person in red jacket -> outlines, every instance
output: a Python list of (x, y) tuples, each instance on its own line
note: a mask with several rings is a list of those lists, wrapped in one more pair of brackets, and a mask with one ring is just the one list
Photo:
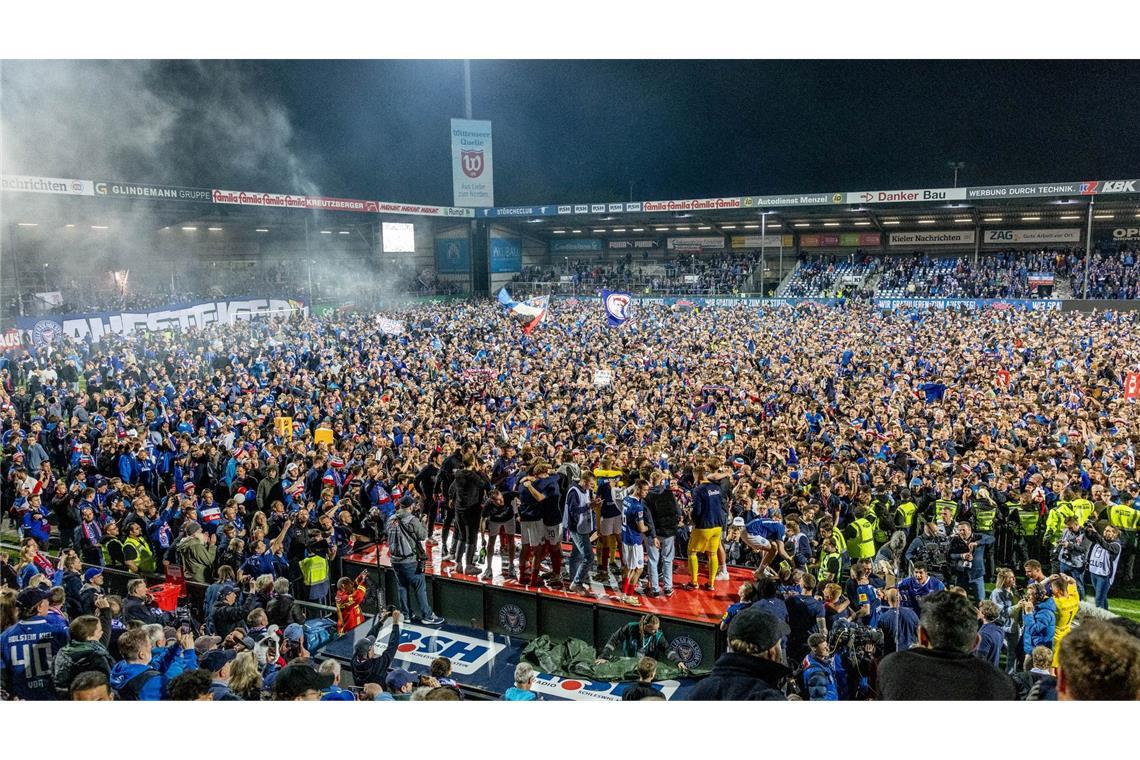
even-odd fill
[(355, 579), (341, 578), (337, 585), (337, 592), (335, 598), (338, 616), (337, 621), (337, 633), (342, 634), (356, 627), (364, 622), (364, 617), (361, 606), (367, 592), (367, 571), (362, 571)]

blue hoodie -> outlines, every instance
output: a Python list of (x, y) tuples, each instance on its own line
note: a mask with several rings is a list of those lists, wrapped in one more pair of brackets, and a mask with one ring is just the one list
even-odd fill
[(538, 695), (532, 691), (522, 689), (512, 686), (502, 696), (502, 701), (533, 701), (538, 700)]
[(1056, 624), (1056, 606), (1053, 598), (1047, 598), (1035, 605), (1033, 613), (1025, 616), (1023, 622), (1023, 650), (1026, 655), (1030, 654), (1035, 646), (1042, 645), (1052, 648)]
[[(132, 664), (125, 661), (118, 661), (110, 673), (110, 686), (117, 692), (127, 683), (143, 671), (150, 668), (150, 664)], [(138, 692), (138, 701), (161, 701), (163, 693), (163, 680), (161, 675), (154, 675), (146, 681)]]

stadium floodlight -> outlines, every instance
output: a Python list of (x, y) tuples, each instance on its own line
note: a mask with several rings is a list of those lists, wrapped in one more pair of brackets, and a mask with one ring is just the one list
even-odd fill
[(623, 233), (627, 230), (624, 228), (615, 228), (614, 227), (613, 232), (618, 233)]
[(883, 225), (898, 225), (901, 223), (897, 220), (887, 220), (882, 222)]
[(833, 222), (824, 222), (823, 226), (828, 227), (835, 227), (839, 226), (839, 222)]
[(689, 231), (691, 228), (688, 226), (679, 226), (675, 228), (678, 231)]
[(933, 224), (937, 221), (936, 220), (930, 219), (921, 219), (923, 220), (918, 220), (918, 224)]
[(605, 229), (595, 229), (592, 231), (596, 234), (604, 233), (605, 231)]
[(1078, 220), (1081, 218), (1080, 215), (1063, 215), (1058, 218), (1061, 220)]
[(711, 230), (711, 226), (698, 226), (697, 230), (702, 231), (707, 231)]
[(75, 224), (66, 224), (65, 227), (68, 228), (74, 228), (75, 226)]
[(802, 228), (810, 227), (810, 223), (803, 222), (801, 223), (795, 223), (793, 227)]
[(988, 223), (993, 222), (1001, 222), (1004, 218), (1000, 216), (992, 216), (990, 217), (984, 217), (984, 221)]
[(21, 223), (17, 223), (17, 226), (24, 227), (38, 227), (38, 223), (31, 223), (23, 222)]
[(669, 231), (670, 227), (665, 226), (663, 227), (654, 227), (655, 231)]
[(553, 234), (565, 234), (566, 232), (566, 230), (553, 230)]
[(1104, 220), (1110, 220), (1114, 218), (1114, 214), (1096, 214), (1093, 219)]
[(338, 232), (339, 235), (349, 235), (352, 233), (349, 231), (345, 231), (343, 230)]
[(267, 233), (269, 230), (266, 228), (257, 228), (256, 227), (255, 232), (262, 233)]
[(644, 228), (634, 228), (630, 231), (637, 233), (644, 232)]
[(1031, 216), (1022, 216), (1020, 220), (1024, 222), (1029, 221), (1040, 221), (1041, 217), (1036, 215)]
[(331, 235), (333, 231), (329, 230), (322, 230), (321, 229), (320, 234), (325, 235)]
[(856, 226), (870, 226), (871, 222), (867, 221), (863, 220), (865, 221), (858, 221), (854, 222), (855, 227)]
[(721, 225), (721, 229), (730, 230), (734, 230), (736, 229), (736, 225)]
[(91, 225), (91, 229), (98, 230), (105, 230), (109, 229), (109, 226), (103, 225)]
[(955, 218), (954, 221), (956, 223), (968, 223), (972, 221), (972, 219), (967, 217), (964, 217), (960, 218)]
[(208, 227), (208, 231), (222, 231), (222, 227)]
[(782, 224), (778, 223), (768, 223), (767, 227), (772, 228), (780, 228)]
[(184, 226), (180, 228), (184, 231), (197, 231), (199, 227), (193, 226)]
[(744, 229), (757, 229), (761, 226), (760, 225), (754, 224), (747, 224), (749, 225), (744, 225)]
[(571, 231), (573, 235), (574, 234), (579, 234), (583, 231), (580, 229), (575, 229)]

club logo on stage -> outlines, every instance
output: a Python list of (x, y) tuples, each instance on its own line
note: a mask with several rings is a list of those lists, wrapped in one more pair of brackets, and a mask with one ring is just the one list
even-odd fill
[(702, 661), (703, 657), (703, 652), (699, 643), (689, 636), (678, 636), (671, 641), (671, 647), (678, 654), (680, 661), (690, 668), (698, 667)]
[(508, 603), (502, 606), (498, 613), (498, 621), (501, 628), (505, 631), (511, 634), (519, 634), (526, 630), (527, 624), (527, 618), (525, 612), (517, 605)]
[(478, 178), (482, 173), (484, 169), (484, 150), (471, 151), (463, 150), (460, 154), (462, 169), (465, 175), (471, 178)]

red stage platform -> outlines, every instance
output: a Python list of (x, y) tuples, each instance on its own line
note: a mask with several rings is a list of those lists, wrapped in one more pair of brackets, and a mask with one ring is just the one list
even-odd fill
[[(660, 616), (708, 624), (718, 624), (727, 607), (738, 600), (737, 595), (740, 586), (754, 577), (750, 569), (729, 566), (729, 579), (715, 582), (715, 591), (701, 590), (687, 591), (679, 588), (689, 581), (688, 562), (677, 559), (674, 563), (674, 594), (670, 597), (660, 596), (654, 599), (644, 595), (635, 596), (641, 602), (640, 606), (625, 603), (618, 598), (620, 579), (615, 573), (610, 588), (591, 579), (589, 595), (561, 590), (553, 590), (541, 585), (537, 587), (527, 587), (518, 582), (504, 579), (501, 573), (501, 559), (497, 556), (492, 559), (496, 577), (492, 580), (481, 580), (476, 576), (456, 573), (454, 564), (441, 562), (437, 547), (429, 547), (429, 561), (426, 574), (442, 580), (479, 584), (500, 589), (540, 595), (556, 599), (585, 602), (626, 611), (652, 612)], [(353, 563), (375, 567), (377, 563), (376, 551), (374, 547), (361, 552), (349, 555), (344, 559)], [(386, 544), (379, 547), (381, 567), (390, 567)], [(564, 567), (568, 567), (568, 560), (564, 558)], [(567, 557), (570, 547), (564, 547)], [(707, 575), (702, 575), (702, 580), (707, 582)], [(706, 569), (702, 563), (702, 572)]]

